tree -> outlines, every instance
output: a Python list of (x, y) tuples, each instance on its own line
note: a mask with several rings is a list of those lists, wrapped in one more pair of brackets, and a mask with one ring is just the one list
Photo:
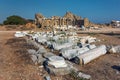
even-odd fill
[(23, 18), (19, 16), (15, 15), (11, 16), (7, 17), (7, 18), (3, 23), (3, 24), (8, 25), (20, 25), (18, 24), (22, 25), (28, 23), (26, 22), (28, 21)]

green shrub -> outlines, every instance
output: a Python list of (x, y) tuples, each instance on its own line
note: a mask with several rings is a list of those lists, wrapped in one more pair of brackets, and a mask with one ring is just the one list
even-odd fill
[(26, 22), (28, 21), (23, 18), (19, 16), (14, 15), (12, 16), (7, 17), (7, 18), (3, 23), (3, 24), (8, 25), (22, 25), (28, 23)]

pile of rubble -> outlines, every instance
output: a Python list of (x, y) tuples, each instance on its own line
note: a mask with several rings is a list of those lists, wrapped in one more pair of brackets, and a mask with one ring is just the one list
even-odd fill
[[(94, 44), (92, 43), (99, 41), (99, 40), (93, 37), (88, 36), (82, 37), (77, 36), (75, 32), (55, 32), (57, 33), (49, 32), (38, 32), (34, 33), (22, 32), (16, 32), (15, 35), (15, 37), (23, 37), (25, 36), (27, 41), (29, 45), (31, 45), (35, 46), (38, 50), (29, 49), (28, 52), (31, 56), (32, 61), (37, 64), (43, 65), (45, 69), (49, 74), (58, 75), (63, 75), (70, 74), (73, 70), (76, 74), (77, 72), (78, 77), (87, 78), (85, 79), (89, 79), (92, 77), (90, 76), (80, 72), (79, 71), (74, 65), (73, 63), (79, 64), (80, 65), (84, 65), (101, 56), (106, 54), (107, 52), (116, 53), (120, 53), (120, 46), (118, 46), (112, 47), (103, 45), (97, 46)], [(58, 51), (58, 55), (55, 54), (54, 51)]]

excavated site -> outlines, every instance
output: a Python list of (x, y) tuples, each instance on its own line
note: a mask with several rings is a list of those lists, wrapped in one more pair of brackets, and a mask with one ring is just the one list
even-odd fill
[(48, 31), (36, 31), (38, 32), (32, 31), (1, 31), (0, 34), (0, 80), (120, 80), (120, 40), (119, 33), (117, 33), (117, 37), (114, 33), (114, 35), (108, 34), (86, 33), (79, 33), (72, 31), (56, 31), (52, 32)]

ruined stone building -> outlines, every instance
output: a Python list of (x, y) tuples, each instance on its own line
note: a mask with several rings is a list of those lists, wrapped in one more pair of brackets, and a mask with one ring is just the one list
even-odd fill
[(36, 25), (38, 25), (40, 27), (63, 27), (72, 26), (76, 26), (77, 24), (78, 27), (83, 26), (88, 27), (90, 23), (88, 19), (86, 18), (84, 18), (84, 19), (79, 16), (75, 15), (70, 12), (66, 12), (66, 14), (62, 17), (57, 16), (53, 16), (50, 18), (46, 18), (41, 14), (35, 14), (35, 19)]

